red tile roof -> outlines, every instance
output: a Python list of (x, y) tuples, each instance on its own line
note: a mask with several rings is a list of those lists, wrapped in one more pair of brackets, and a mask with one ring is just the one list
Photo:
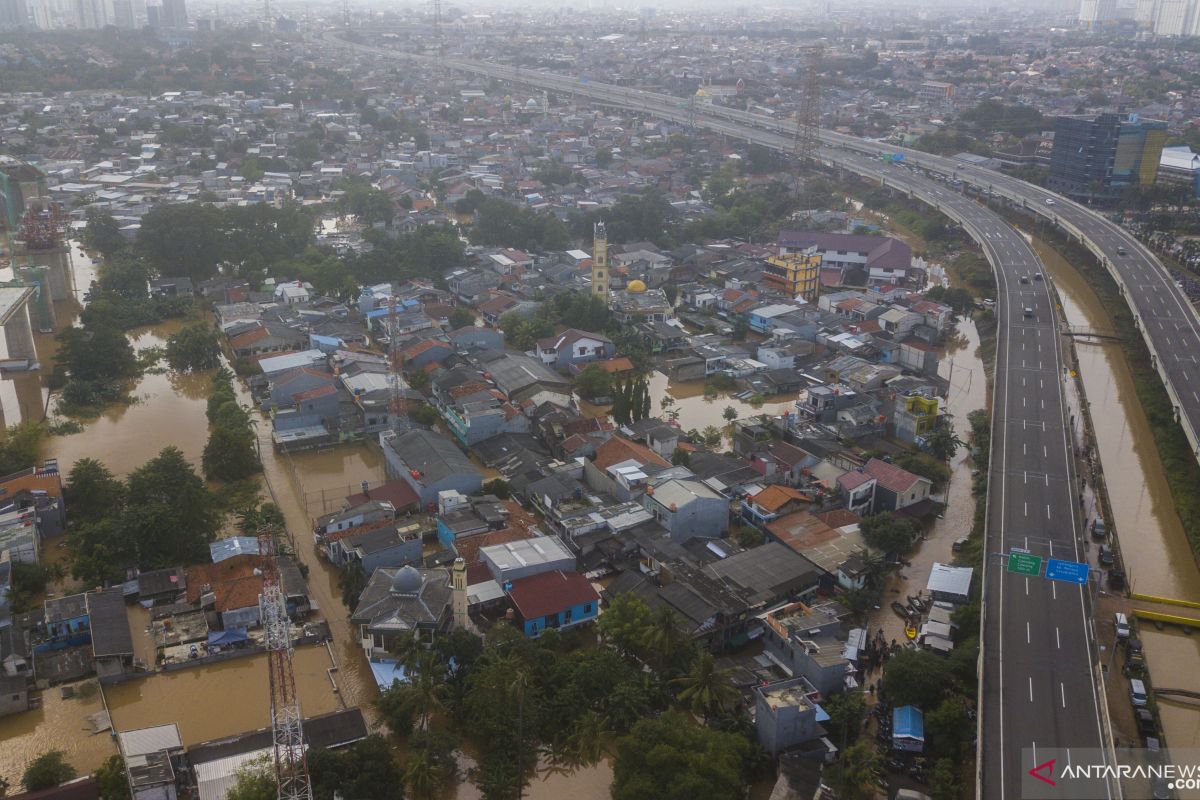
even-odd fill
[(876, 458), (871, 458), (864, 467), (866, 473), (877, 480), (878, 484), (889, 490), (898, 494), (909, 490), (920, 478), (916, 475), (896, 465), (888, 463)]
[(588, 580), (578, 572), (555, 570), (517, 579), (507, 594), (524, 620), (538, 619), (558, 613), (578, 604), (599, 602), (599, 595)]
[(833, 528), (840, 528), (861, 523), (861, 517), (848, 509), (840, 508), (829, 511), (819, 513), (815, 516), (826, 524)]
[(867, 474), (856, 470), (852, 470), (845, 473), (838, 477), (838, 484), (848, 491), (851, 491), (863, 485), (871, 480), (873, 476)]
[(670, 463), (649, 448), (620, 436), (613, 436), (597, 449), (594, 466), (602, 472), (612, 465), (631, 459), (638, 461), (641, 465), (652, 464), (664, 467), (671, 467)]
[(771, 485), (752, 497), (753, 503), (768, 512), (774, 512), (791, 502), (805, 502), (810, 503), (814, 500), (811, 496), (793, 488), (780, 485)]
[(188, 603), (197, 603), (206, 585), (215, 597), (215, 609), (220, 612), (257, 605), (263, 582), (261, 572), (268, 560), (259, 555), (245, 554), (232, 557), (218, 563), (193, 566), (186, 570), (188, 589)]
[(374, 501), (390, 502), (397, 511), (419, 503), (420, 497), (405, 480), (395, 479), (387, 482), (364, 493), (355, 493), (346, 497), (347, 507), (353, 507), (367, 502)]

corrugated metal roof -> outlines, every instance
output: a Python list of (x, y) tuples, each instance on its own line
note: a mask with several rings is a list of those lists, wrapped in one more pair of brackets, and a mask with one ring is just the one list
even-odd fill
[(120, 750), (126, 758), (134, 756), (151, 754), (165, 751), (181, 749), (183, 745), (177, 724), (172, 723), (163, 725), (131, 730), (118, 733), (118, 739)]

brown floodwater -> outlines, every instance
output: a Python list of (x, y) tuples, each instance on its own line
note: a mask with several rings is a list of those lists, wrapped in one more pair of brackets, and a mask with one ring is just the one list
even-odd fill
[[(1146, 416), (1138, 400), (1128, 365), (1118, 343), (1090, 343), (1075, 341), (1080, 374), (1092, 416), (1096, 443), (1103, 469), (1121, 552), (1133, 591), (1200, 602), (1200, 572), (1174, 505)], [(1195, 639), (1179, 632), (1160, 632), (1146, 624), (1140, 629), (1151, 674), (1156, 685), (1200, 691), (1200, 674), (1194, 669), (1200, 655)], [(1035, 238), (1033, 244), (1055, 283), (1066, 322), (1078, 326), (1112, 329), (1111, 318), (1090, 285), (1057, 251)], [(1163, 699), (1158, 702), (1165, 735), (1170, 746), (1200, 747), (1200, 717), (1195, 706)]]
[[(257, 654), (220, 663), (154, 675), (108, 687), (105, 692), (115, 728), (120, 731), (174, 722), (178, 724), (184, 745), (188, 745), (268, 726), (270, 719), (269, 709), (270, 699), (266, 654)], [(293, 669), (302, 709), (306, 716), (332, 712), (340, 707), (327, 673), (332, 661), (323, 645), (307, 645), (295, 649)]]
[(88, 715), (103, 711), (103, 703), (98, 683), (94, 680), (75, 685), (76, 695), (70, 699), (63, 699), (58, 686), (40, 693), (41, 707), (19, 714), (0, 717), (0, 777), (8, 781), (13, 793), (19, 792), (21, 776), (29, 762), (43, 753), (56, 749), (64, 752), (68, 760), (80, 774), (94, 770), (118, 750), (109, 732), (94, 734), (85, 726)]

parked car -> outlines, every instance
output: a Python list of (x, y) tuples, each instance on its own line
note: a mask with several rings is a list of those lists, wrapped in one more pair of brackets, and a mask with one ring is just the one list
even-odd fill
[(965, 537), (954, 540), (952, 547), (952, 552), (961, 552), (969, 540)]
[(1114, 623), (1116, 635), (1118, 639), (1128, 639), (1130, 635), (1130, 628), (1127, 616), (1122, 612), (1116, 612), (1114, 615)]
[(1098, 553), (1098, 560), (1101, 565), (1107, 567), (1111, 567), (1115, 562), (1115, 556), (1112, 548), (1106, 545), (1100, 545)]
[(1119, 590), (1125, 588), (1126, 578), (1124, 570), (1118, 569), (1109, 570), (1107, 582), (1110, 589)]
[(1139, 708), (1134, 711), (1139, 733), (1145, 736), (1154, 735), (1157, 731), (1157, 726), (1153, 715), (1147, 708)]
[(1107, 529), (1105, 521), (1100, 517), (1096, 517), (1091, 524), (1091, 534), (1093, 539), (1103, 541), (1107, 536)]
[(1134, 678), (1130, 680), (1130, 695), (1132, 704), (1139, 709), (1144, 708), (1148, 703), (1148, 697), (1145, 685), (1142, 680)]

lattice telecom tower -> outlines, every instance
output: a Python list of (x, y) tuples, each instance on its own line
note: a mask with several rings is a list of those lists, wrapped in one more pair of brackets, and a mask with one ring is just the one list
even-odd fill
[(806, 72), (802, 86), (802, 93), (797, 118), (797, 123), (793, 145), (793, 153), (800, 159), (810, 158), (819, 146), (819, 137), (821, 90), (820, 72), (824, 46), (817, 44), (804, 48)]
[(313, 800), (306, 762), (301, 710), (293, 672), (293, 648), (290, 637), (290, 623), (276, 559), (275, 529), (263, 528), (258, 533), (259, 551), (264, 558), (261, 610), (269, 661), (268, 667), (271, 698), (271, 721), (278, 800)]

